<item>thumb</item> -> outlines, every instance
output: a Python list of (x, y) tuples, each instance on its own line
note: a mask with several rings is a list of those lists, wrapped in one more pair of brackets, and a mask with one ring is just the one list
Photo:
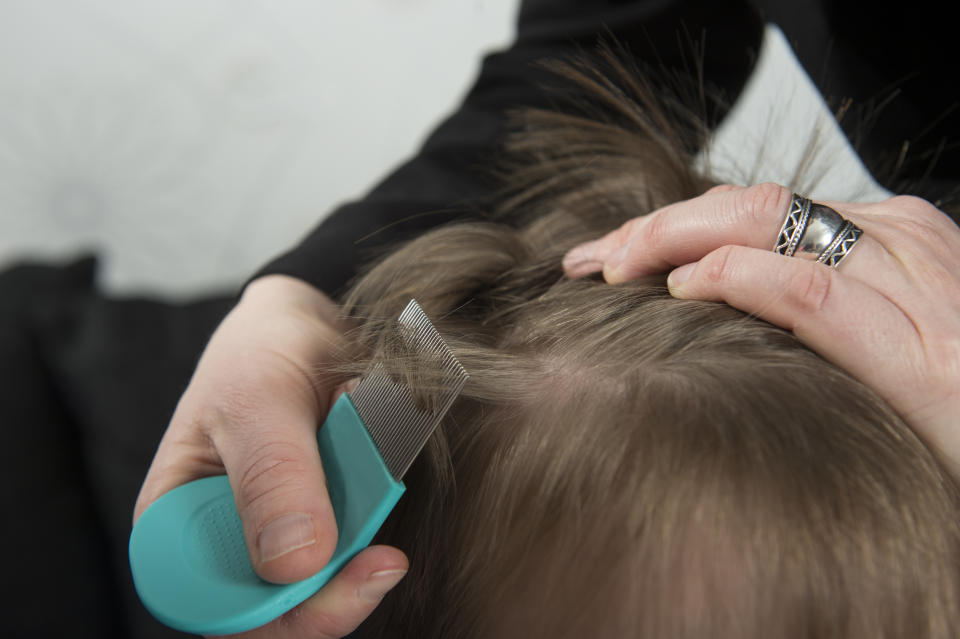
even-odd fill
[(316, 393), (293, 380), (279, 378), (259, 384), (253, 396), (247, 394), (234, 403), (218, 428), (211, 429), (214, 441), (230, 479), (252, 566), (261, 577), (272, 582), (287, 583), (308, 577), (322, 569), (332, 556), (337, 540), (337, 527), (327, 489), (316, 440), (318, 420), (327, 408), (317, 406)]

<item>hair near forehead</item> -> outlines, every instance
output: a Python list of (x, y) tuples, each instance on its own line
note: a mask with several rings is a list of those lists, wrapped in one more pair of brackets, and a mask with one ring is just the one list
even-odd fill
[(510, 189), (489, 222), (456, 225), (430, 232), (384, 258), (358, 282), (345, 301), (356, 352), (341, 372), (361, 372), (373, 358), (386, 356), (393, 370), (429, 394), (432, 384), (411, 358), (397, 357), (395, 318), (410, 298), (417, 298), (471, 377), (459, 400), (405, 480), (409, 489), (379, 539), (409, 553), (411, 572), (358, 631), (357, 636), (434, 638), (527, 637), (745, 638), (944, 638), (960, 636), (960, 541), (956, 494), (934, 459), (897, 415), (863, 385), (809, 351), (789, 333), (722, 304), (672, 299), (659, 277), (611, 287), (598, 279), (570, 281), (562, 275), (561, 257), (571, 246), (663, 205), (696, 196), (710, 185), (691, 170), (691, 154), (704, 134), (696, 109), (687, 109), (677, 93), (650, 89), (635, 69), (604, 49), (600, 61), (552, 65), (574, 87), (575, 107), (564, 112), (528, 111), (516, 116), (520, 129), (508, 140)]

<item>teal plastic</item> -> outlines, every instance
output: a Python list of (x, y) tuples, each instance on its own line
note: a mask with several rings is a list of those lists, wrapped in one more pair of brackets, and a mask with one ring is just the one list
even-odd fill
[(392, 477), (346, 393), (338, 399), (318, 433), (318, 443), (339, 532), (338, 544), (329, 565), (313, 576), (293, 584), (279, 585), (260, 580), (251, 566), (230, 485), (226, 476), (207, 477), (181, 486), (160, 497), (139, 518), (130, 537), (129, 554), (135, 587), (144, 605), (161, 622), (176, 629), (199, 634), (224, 634), (242, 632), (264, 625), (299, 604), (322, 587), (370, 542), (406, 488)]

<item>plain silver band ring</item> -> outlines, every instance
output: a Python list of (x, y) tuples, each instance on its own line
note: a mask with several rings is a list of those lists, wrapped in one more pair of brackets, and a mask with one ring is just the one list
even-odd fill
[(849, 253), (862, 235), (862, 230), (828, 206), (812, 202), (807, 198), (793, 193), (788, 213), (780, 230), (774, 252), (787, 256), (816, 261), (836, 268)]

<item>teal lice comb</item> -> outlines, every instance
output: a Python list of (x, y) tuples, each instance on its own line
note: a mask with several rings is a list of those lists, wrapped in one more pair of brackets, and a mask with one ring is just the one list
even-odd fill
[(419, 407), (408, 387), (395, 383), (379, 363), (365, 375), (352, 393), (341, 395), (318, 432), (318, 443), (339, 533), (338, 543), (330, 563), (316, 575), (294, 584), (276, 585), (259, 579), (249, 561), (241, 525), (227, 476), (208, 477), (185, 484), (160, 497), (139, 518), (130, 537), (129, 556), (136, 589), (143, 603), (156, 618), (175, 629), (200, 634), (225, 634), (242, 632), (266, 624), (314, 594), (369, 543), (405, 490), (401, 479), (463, 387), (468, 376), (417, 303), (413, 299), (398, 318), (411, 351), (436, 363), (443, 392), (426, 408)]

